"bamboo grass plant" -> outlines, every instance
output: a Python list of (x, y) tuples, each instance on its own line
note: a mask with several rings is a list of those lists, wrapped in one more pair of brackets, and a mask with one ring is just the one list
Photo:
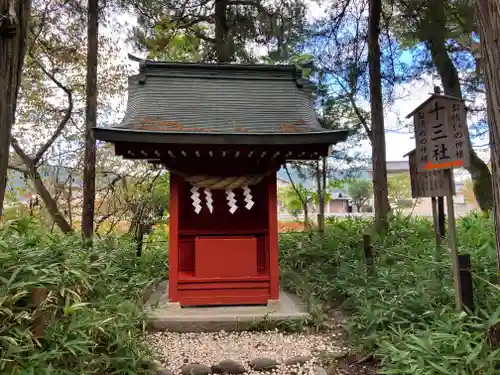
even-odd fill
[(420, 218), (408, 219), (401, 216), (392, 217), (388, 234), (380, 238), (373, 234), (375, 253), (375, 276), (367, 276), (363, 250), (363, 234), (370, 231), (370, 222), (362, 219), (329, 219), (324, 243), (316, 236), (285, 234), (280, 235), (280, 256), (282, 279), (287, 287), (304, 296), (316, 296), (326, 304), (340, 301), (348, 315), (346, 329), (349, 339), (362, 351), (373, 353), (380, 360), (380, 374), (432, 375), (437, 374), (462, 375), (471, 374), (498, 375), (500, 370), (500, 348), (489, 345), (488, 332), (493, 325), (500, 325), (500, 291), (491, 284), (495, 279), (494, 227), (492, 220), (481, 214), (471, 214), (457, 221), (459, 251), (470, 253), (472, 261), (476, 309), (472, 315), (455, 311), (451, 275), (451, 261), (444, 248), (442, 258), (437, 262), (431, 221)]
[[(151, 281), (162, 275), (166, 253), (147, 251), (141, 259), (136, 258), (134, 245), (125, 239), (108, 238), (96, 241), (91, 252), (84, 249), (78, 236), (50, 235), (28, 218), (6, 223), (0, 231), (0, 373), (17, 375), (44, 374), (58, 375), (67, 374), (146, 374), (149, 354), (141, 339), (145, 320), (140, 304), (142, 292)], [(30, 296), (33, 288), (48, 288), (49, 294), (44, 303), (37, 309), (30, 306)], [(47, 317), (46, 328), (42, 337), (37, 339), (31, 332), (31, 325), (41, 313)]]

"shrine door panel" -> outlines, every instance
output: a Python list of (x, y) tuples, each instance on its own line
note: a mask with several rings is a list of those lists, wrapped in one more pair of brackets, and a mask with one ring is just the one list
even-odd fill
[[(194, 277), (195, 273), (197, 260), (196, 256), (195, 243), (196, 235), (182, 235), (179, 239), (179, 271), (182, 275), (180, 276), (189, 279)], [(256, 243), (256, 261), (252, 262), (256, 266), (257, 274), (260, 275), (267, 275), (269, 268), (269, 256), (267, 246), (267, 236), (263, 235), (254, 236)], [(231, 262), (225, 262), (230, 266)], [(238, 237), (236, 236), (230, 236), (229, 238)], [(236, 256), (236, 253), (231, 255)], [(244, 258), (239, 260), (244, 261)], [(212, 238), (209, 235), (208, 238)]]

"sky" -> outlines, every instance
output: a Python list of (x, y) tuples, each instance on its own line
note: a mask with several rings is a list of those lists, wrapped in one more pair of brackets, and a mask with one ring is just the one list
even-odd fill
[[(435, 84), (439, 84), (439, 81), (429, 75), (418, 81), (407, 84), (399, 85), (396, 89), (396, 99), (390, 108), (386, 108), (384, 113), (386, 133), (386, 155), (388, 161), (396, 161), (405, 160), (404, 155), (415, 148), (415, 141), (413, 135), (407, 130), (400, 130), (402, 120), (406, 123), (412, 120), (406, 120), (405, 117), (428, 97), (433, 90)], [(325, 12), (324, 7), (325, 1), (321, 7), (316, 1), (309, 1), (309, 6), (307, 16), (309, 23), (324, 16)], [(128, 60), (127, 55), (130, 53), (143, 57), (138, 51), (134, 51), (131, 45), (127, 44), (123, 36), (120, 42), (123, 46), (120, 58), (124, 61)], [(124, 27), (130, 27), (135, 24), (135, 17), (130, 14), (119, 16), (119, 22), (124, 24)], [(365, 151), (367, 155), (371, 155), (371, 147), (367, 140), (360, 146), (360, 150)], [(364, 105), (369, 111), (369, 106), (366, 102)], [(104, 30), (104, 33), (109, 33), (111, 30)], [(483, 154), (486, 161), (487, 155)], [(121, 36), (127, 33), (120, 33)], [(411, 55), (407, 57), (411, 60)], [(133, 66), (137, 68), (136, 63)]]
[[(415, 140), (412, 133), (407, 130), (401, 130), (401, 125), (411, 123), (412, 119), (406, 119), (406, 116), (427, 99), (434, 89), (434, 85), (440, 85), (440, 80), (429, 75), (411, 83), (399, 85), (396, 89), (395, 99), (397, 98), (391, 106), (384, 111), (384, 120), (386, 132), (386, 153), (387, 161), (396, 161), (407, 160), (404, 155), (415, 148)], [(311, 23), (325, 16), (325, 6), (328, 6), (328, 1), (323, 2), (320, 6), (316, 0), (309, 1), (308, 18), (308, 22)], [(488, 163), (489, 157), (487, 147), (475, 148), (480, 157)], [(371, 147), (367, 141), (360, 148), (368, 154), (371, 154)], [(405, 63), (411, 63), (412, 58), (410, 53), (404, 53), (403, 58)], [(483, 145), (487, 143), (487, 139), (478, 139), (472, 143)], [(363, 107), (369, 111), (369, 103), (364, 103)], [(479, 104), (485, 101), (480, 98), (474, 104)], [(457, 175), (464, 175), (464, 171), (457, 170)]]

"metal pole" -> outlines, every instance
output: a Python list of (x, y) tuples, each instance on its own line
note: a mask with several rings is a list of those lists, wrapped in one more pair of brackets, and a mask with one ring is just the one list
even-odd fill
[(432, 211), (434, 228), (436, 236), (436, 246), (440, 246), (441, 244), (441, 237), (442, 239), (441, 232), (440, 233), (438, 218), (439, 220), (438, 211), (437, 198), (432, 196), (431, 200), (432, 206)]
[(434, 226), (436, 246), (435, 251), (435, 259), (436, 263), (435, 270), (437, 279), (440, 281), (442, 280), (441, 263), (442, 255), (442, 251), (441, 247), (442, 239), (441, 234), (439, 229), (438, 216), (437, 197), (431, 197), (432, 204), (433, 224)]
[(442, 239), (444, 238), (446, 234), (445, 225), (445, 218), (446, 218), (444, 206), (444, 197), (438, 197), (437, 200), (438, 208), (437, 206), (438, 214), (438, 230)]
[(445, 169), (445, 175), (448, 182), (448, 193), (446, 199), (447, 203), (448, 223), (448, 245), (452, 259), (453, 282), (455, 291), (456, 310), (462, 310), (461, 286), (460, 279), (460, 273), (458, 259), (458, 255), (456, 239), (456, 225), (453, 198), (453, 187), (454, 182), (452, 169)]
[(461, 293), (462, 300), (463, 306), (467, 308), (471, 312), (475, 311), (474, 310), (473, 283), (472, 278), (472, 273), (470, 255), (468, 254), (463, 254), (458, 256), (458, 260), (460, 273)]

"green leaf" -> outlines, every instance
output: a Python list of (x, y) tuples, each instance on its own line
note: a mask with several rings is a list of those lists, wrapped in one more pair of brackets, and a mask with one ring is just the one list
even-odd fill
[(442, 366), (437, 364), (437, 363), (432, 362), (428, 362), (432, 367), (440, 372), (440, 373), (450, 375), (454, 375), (454, 373), (452, 371), (447, 369)]
[(467, 357), (466, 360), (466, 364), (469, 364), (477, 358), (480, 353), (483, 349), (483, 342), (481, 342), (476, 344), (474, 349), (472, 351)]

